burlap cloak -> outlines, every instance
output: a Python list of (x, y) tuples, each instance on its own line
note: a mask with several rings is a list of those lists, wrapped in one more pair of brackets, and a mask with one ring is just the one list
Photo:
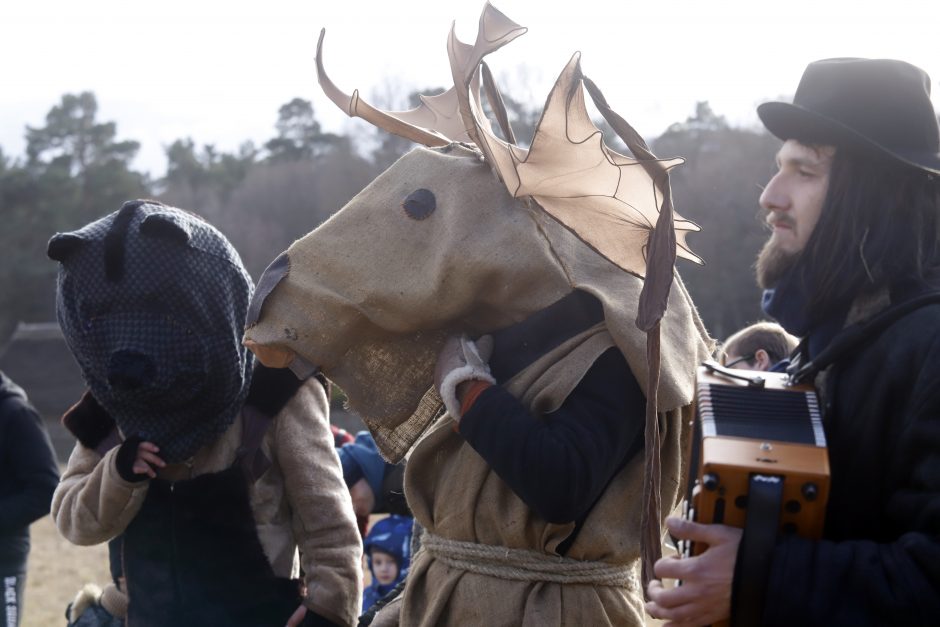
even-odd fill
[[(401, 625), (643, 625), (645, 620), (639, 581), (640, 529), (640, 503), (643, 492), (643, 457), (639, 454), (615, 477), (591, 512), (566, 557), (611, 565), (633, 572), (628, 584), (620, 586), (520, 581), (518, 569), (506, 568), (502, 575), (470, 573), (459, 564), (446, 564), (429, 550), (421, 551), (413, 562), (401, 615)], [(490, 468), (486, 462), (453, 430), (452, 419), (446, 415), (413, 450), (406, 471), (406, 495), (417, 519), (428, 532), (445, 538), (513, 549), (528, 549), (551, 555), (574, 529), (574, 523), (552, 524), (540, 519)], [(603, 323), (564, 343), (509, 381), (506, 387), (538, 417), (558, 407), (598, 356), (615, 343)], [(662, 499), (667, 511), (678, 504), (686, 468), (690, 406), (660, 413), (662, 436)], [(563, 574), (567, 567), (561, 563), (556, 571)], [(479, 568), (479, 564), (468, 564), (469, 569)]]
[[(604, 325), (557, 348), (521, 373), (507, 387), (538, 416), (559, 406), (599, 354), (616, 344), (642, 388), (647, 384), (646, 336), (634, 324), (642, 280), (614, 266), (541, 211), (511, 197), (474, 150), (455, 144), (442, 149), (416, 148), (386, 171), (329, 221), (291, 246), (271, 289), (262, 291), (259, 315), (245, 339), (294, 359), (293, 367), (318, 366), (347, 392), (351, 406), (363, 415), (384, 454), (394, 459), (404, 455), (432, 421), (440, 401), (429, 390), (436, 353), (448, 333), (484, 334), (517, 322), (577, 288), (594, 294), (604, 307)], [(538, 518), (452, 429), (447, 416), (416, 446), (408, 461), (406, 493), (419, 521), (440, 538), (513, 548), (526, 548), (549, 556), (571, 530), (571, 525), (552, 525)], [(643, 613), (639, 585), (622, 587), (512, 581), (468, 572), (425, 555), (415, 559), (404, 604), (403, 624), (532, 624), (643, 624)], [(658, 393), (662, 439), (662, 502), (666, 514), (677, 504), (685, 474), (684, 457), (696, 365), (708, 356), (711, 343), (678, 276), (662, 324), (662, 373)], [(566, 556), (573, 559), (604, 562), (623, 571), (639, 571), (641, 498), (643, 486), (642, 456), (638, 456), (613, 479)], [(415, 221), (400, 205), (417, 188), (432, 192), (437, 206), (427, 218)]]

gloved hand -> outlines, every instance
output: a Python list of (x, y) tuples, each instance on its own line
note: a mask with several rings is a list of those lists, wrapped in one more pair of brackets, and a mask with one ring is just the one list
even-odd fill
[(166, 462), (157, 455), (159, 448), (153, 443), (144, 441), (138, 436), (130, 436), (120, 446), (115, 458), (115, 465), (119, 475), (127, 482), (139, 482), (156, 477), (156, 469), (166, 467)]
[(490, 373), (488, 361), (493, 349), (493, 338), (488, 335), (483, 336), (475, 343), (465, 335), (448, 337), (439, 353), (434, 374), (434, 383), (450, 415), (458, 421), (461, 417), (459, 400), (456, 394), (457, 387), (460, 383), (471, 380), (479, 380), (495, 384), (495, 380)]

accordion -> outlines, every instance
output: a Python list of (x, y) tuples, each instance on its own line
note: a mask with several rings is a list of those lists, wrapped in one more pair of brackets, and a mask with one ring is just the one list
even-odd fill
[[(811, 385), (789, 385), (786, 374), (726, 369), (714, 362), (707, 362), (698, 369), (696, 384), (696, 414), (691, 469), (698, 474), (690, 484), (686, 516), (698, 522), (723, 524), (744, 529), (734, 593), (738, 601), (752, 598), (749, 619), (732, 620), (732, 625), (752, 622), (763, 602), (761, 580), (765, 578), (769, 556), (778, 533), (792, 533), (809, 538), (821, 538), (829, 489), (829, 468), (825, 437), (816, 394)], [(704, 551), (706, 546), (693, 544), (679, 547), (681, 554), (696, 555)], [(743, 579), (747, 591), (738, 590), (738, 579)]]

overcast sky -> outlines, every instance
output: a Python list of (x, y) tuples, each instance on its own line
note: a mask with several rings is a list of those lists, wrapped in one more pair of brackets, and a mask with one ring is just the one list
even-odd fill
[[(400, 84), (405, 90), (450, 85), (445, 43), (451, 21), (456, 20), (458, 37), (472, 42), (482, 2), (429, 0), (164, 0), (146, 3), (132, 0), (4, 0), (0, 5), (0, 144), (7, 155), (22, 156), (24, 125), (38, 126), (63, 94), (91, 90), (97, 95), (100, 121), (117, 121), (119, 138), (140, 140), (142, 148), (135, 166), (158, 176), (165, 172), (164, 146), (183, 136), (229, 151), (248, 138), (259, 144), (273, 136), (278, 107), (296, 96), (312, 100), (318, 117), (328, 130), (346, 132), (365, 122), (348, 120), (318, 91), (313, 62), (318, 29), (326, 26), (325, 59), (330, 76), (342, 89), (381, 94)], [(612, 107), (649, 138), (692, 113), (695, 101), (705, 100), (736, 124), (756, 124), (755, 104), (792, 93), (807, 62), (833, 56), (893, 57), (911, 61), (940, 79), (940, 1), (718, 1), (495, 0), (494, 5), (530, 31), (488, 59), (504, 93), (541, 105), (554, 79), (574, 51), (581, 50), (583, 71), (601, 87)], [(518, 79), (524, 66), (527, 80)]]

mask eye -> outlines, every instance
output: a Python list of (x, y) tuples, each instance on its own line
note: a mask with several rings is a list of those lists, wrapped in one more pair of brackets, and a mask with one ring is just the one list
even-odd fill
[(417, 220), (424, 220), (434, 212), (436, 208), (436, 200), (433, 193), (429, 190), (422, 188), (416, 190), (407, 196), (402, 203), (402, 207), (410, 218)]

